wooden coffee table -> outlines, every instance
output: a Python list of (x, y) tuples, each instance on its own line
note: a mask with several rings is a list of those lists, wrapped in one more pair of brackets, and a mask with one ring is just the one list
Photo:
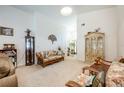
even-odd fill
[(99, 64), (95, 63), (94, 64), (88, 67), (84, 67), (83, 69), (83, 73), (86, 71), (84, 70), (89, 70), (89, 73), (92, 74), (96, 74), (101, 71), (104, 71), (106, 73), (108, 70), (110, 66), (103, 63)]

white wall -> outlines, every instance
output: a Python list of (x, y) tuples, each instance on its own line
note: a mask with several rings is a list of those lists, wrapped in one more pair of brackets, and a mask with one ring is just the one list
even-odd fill
[[(65, 43), (66, 35), (65, 28), (59, 24), (55, 22), (57, 21), (53, 20), (50, 18), (39, 13), (35, 13), (34, 16), (34, 21), (35, 29), (36, 33), (35, 31), (36, 43), (36, 51), (43, 51), (47, 50), (58, 49), (59, 46), (63, 48), (64, 50), (66, 47), (66, 41)], [(48, 41), (48, 37), (50, 34), (54, 34), (57, 38), (57, 42), (56, 40), (52, 45), (52, 43), (49, 39)]]
[[(10, 6), (0, 6), (0, 26), (11, 27), (9, 28), (14, 28), (14, 35), (13, 37), (9, 36), (0, 36), (0, 48), (3, 48), (3, 44), (6, 43), (15, 43), (18, 51), (18, 64), (20, 65), (24, 64), (25, 60), (25, 55), (24, 57), (25, 49), (25, 38), (24, 40), (25, 33), (24, 31), (28, 28), (29, 28), (33, 31), (32, 33), (36, 38), (36, 51), (40, 51), (54, 49), (58, 48), (58, 46), (61, 46), (64, 50), (67, 46), (66, 45), (67, 33), (68, 29), (59, 24), (57, 24), (57, 20), (53, 20), (52, 18), (45, 16), (39, 13), (30, 14), (26, 12), (24, 12), (18, 9), (14, 8)], [(124, 31), (123, 32), (124, 26), (124, 21), (123, 17), (124, 15), (124, 11), (123, 13), (124, 8), (119, 6), (120, 7), (114, 8), (105, 9), (101, 10), (92, 12), (81, 14), (77, 17), (77, 52), (78, 52), (77, 56), (79, 60), (85, 60), (85, 38), (84, 36), (88, 33), (86, 32), (93, 31), (97, 28), (99, 27), (101, 28), (101, 32), (104, 32), (106, 37), (105, 44), (105, 53), (106, 59), (110, 60), (115, 58), (118, 56), (116, 55), (123, 56), (124, 56), (124, 51), (123, 53), (124, 47), (123, 37)], [(51, 41), (47, 39), (49, 34), (55, 34), (57, 37), (57, 42), (56, 42), (52, 45)], [(82, 22), (83, 23), (87, 24), (85, 26), (81, 26)]]
[(0, 26), (1, 26), (7, 27), (14, 28), (14, 36), (0, 36), (0, 48), (3, 48), (3, 44), (8, 43), (14, 43), (17, 49), (18, 57), (17, 56), (18, 60), (18, 63), (19, 65), (24, 64), (25, 60), (25, 55), (24, 57), (25, 49), (25, 38), (24, 38), (26, 29), (29, 28), (32, 30), (32, 19), (31, 21), (32, 17), (31, 14), (26, 13), (15, 8), (8, 6), (0, 6)]
[(118, 6), (117, 8), (118, 14), (117, 12), (118, 16), (119, 21), (118, 19), (119, 23), (118, 26), (119, 28), (117, 32), (118, 32), (118, 56), (123, 56), (124, 58), (124, 6)]
[[(14, 36), (0, 36), (0, 48), (3, 48), (3, 44), (6, 43), (14, 43), (16, 46), (18, 54), (18, 65), (24, 65), (25, 63), (25, 38), (24, 38), (26, 34), (24, 31), (26, 31), (27, 28), (31, 29), (32, 33), (30, 34), (34, 35), (36, 40), (35, 41), (36, 52), (39, 51), (49, 50), (53, 49), (57, 49), (58, 47), (59, 46), (65, 49), (66, 45), (66, 31), (64, 27), (59, 24), (58, 25), (55, 21), (50, 18), (39, 13), (30, 14), (26, 12), (20, 10), (12, 7), (10, 6), (0, 6), (0, 26), (11, 27), (9, 28), (14, 28)], [(55, 43), (53, 45), (49, 39), (48, 41), (48, 37), (51, 33), (52, 34), (56, 35), (57, 39), (57, 42), (53, 42)]]
[[(81, 14), (78, 16), (77, 25), (77, 51), (78, 55), (77, 53), (77, 58), (84, 61), (85, 59), (85, 34), (86, 36), (87, 32), (94, 31), (96, 31), (94, 30), (100, 27), (101, 29), (100, 31), (105, 33), (105, 58), (108, 60), (112, 60), (117, 57), (117, 31), (118, 27), (117, 27), (118, 22), (116, 14), (116, 9), (114, 8), (110, 8), (108, 9), (100, 10), (96, 11), (83, 14)], [(85, 23), (85, 26), (81, 26), (82, 23)]]

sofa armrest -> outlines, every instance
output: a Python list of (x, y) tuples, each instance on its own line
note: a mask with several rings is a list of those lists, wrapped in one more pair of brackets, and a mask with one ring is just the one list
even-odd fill
[(42, 54), (39, 52), (37, 52), (36, 55), (37, 60), (37, 64), (43, 64), (44, 59)]
[(18, 86), (17, 79), (16, 75), (14, 74), (15, 75), (8, 76), (1, 79), (0, 80), (0, 87), (17, 87)]

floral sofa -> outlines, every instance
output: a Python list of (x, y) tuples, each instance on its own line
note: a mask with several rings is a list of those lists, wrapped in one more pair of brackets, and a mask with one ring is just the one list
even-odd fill
[(62, 61), (64, 61), (64, 55), (60, 54), (59, 55), (57, 51), (44, 51), (42, 52), (36, 52), (37, 64), (42, 65), (40, 66), (44, 67), (48, 65), (56, 63)]
[(106, 86), (109, 87), (124, 87), (124, 63), (118, 62), (119, 61), (116, 61), (112, 62), (112, 63), (107, 73), (106, 78)]

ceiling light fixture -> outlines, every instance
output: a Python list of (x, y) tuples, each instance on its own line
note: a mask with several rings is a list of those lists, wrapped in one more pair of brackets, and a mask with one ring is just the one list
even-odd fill
[(69, 16), (72, 12), (72, 8), (68, 7), (65, 7), (60, 10), (62, 11), (60, 11), (63, 16)]

